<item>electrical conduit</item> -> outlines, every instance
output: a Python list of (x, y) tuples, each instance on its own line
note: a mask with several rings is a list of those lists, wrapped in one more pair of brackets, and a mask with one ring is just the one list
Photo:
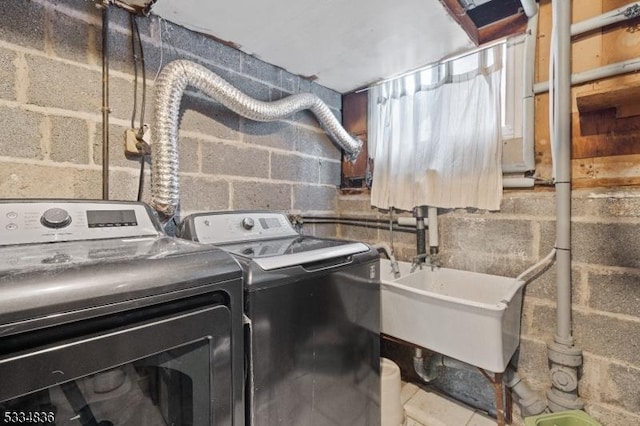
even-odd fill
[[(640, 16), (640, 2), (634, 2), (614, 10), (574, 24), (570, 26), (571, 36), (577, 36), (602, 27), (627, 20), (634, 19)], [(571, 75), (571, 85), (575, 85), (632, 72), (640, 71), (640, 58), (631, 59), (576, 73)], [(536, 83), (534, 86), (534, 94), (544, 93), (550, 89), (550, 81)]]
[(580, 35), (599, 28), (623, 21), (636, 18), (640, 16), (640, 2), (633, 2), (624, 6), (586, 20), (571, 25), (571, 35), (574, 36)]

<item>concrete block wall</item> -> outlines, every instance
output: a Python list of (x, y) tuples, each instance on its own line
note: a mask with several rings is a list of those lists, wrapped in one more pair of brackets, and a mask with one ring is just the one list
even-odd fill
[[(101, 13), (90, 0), (3, 0), (0, 4), (0, 170), (0, 197), (101, 198), (102, 135), (101, 130)], [(336, 188), (340, 180), (340, 152), (326, 136), (310, 112), (302, 112), (279, 122), (258, 123), (242, 118), (199, 93), (188, 91), (183, 101), (179, 139), (182, 216), (196, 211), (234, 209), (272, 209), (299, 212), (332, 213), (336, 206)], [(162, 66), (174, 59), (185, 58), (202, 64), (251, 96), (264, 101), (276, 100), (297, 92), (313, 92), (322, 98), (340, 118), (342, 95), (199, 34), (152, 16), (138, 18), (146, 65), (147, 89), (144, 121), (153, 128), (154, 81)], [(112, 6), (110, 25), (110, 199), (129, 200), (136, 199), (140, 165), (139, 160), (124, 158), (123, 133), (130, 126), (134, 95), (134, 83), (129, 14)], [(147, 166), (143, 200), (150, 200), (149, 170)], [(139, 121), (142, 86), (139, 78), (137, 127)]]
[[(577, 190), (573, 191), (572, 218), (572, 259), (573, 331), (576, 344), (585, 353), (579, 391), (586, 404), (586, 411), (605, 425), (625, 426), (640, 423), (640, 189), (621, 189), (617, 190)], [(505, 194), (500, 213), (460, 209), (439, 212), (441, 260), (443, 266), (486, 273), (515, 277), (549, 252), (555, 241), (555, 200), (553, 191), (518, 192), (509, 190)], [(550, 384), (546, 354), (546, 343), (551, 340), (555, 331), (555, 267), (551, 266), (530, 282), (525, 289), (518, 368), (524, 378), (535, 390), (546, 391)], [(342, 216), (360, 215), (380, 217), (386, 216), (370, 208), (368, 196), (340, 196), (338, 204)], [(365, 231), (351, 227), (340, 227), (339, 236), (370, 241), (389, 241), (386, 231)], [(397, 238), (395, 245), (399, 257), (406, 259), (415, 254), (415, 241)], [(516, 424), (523, 424), (519, 417)]]

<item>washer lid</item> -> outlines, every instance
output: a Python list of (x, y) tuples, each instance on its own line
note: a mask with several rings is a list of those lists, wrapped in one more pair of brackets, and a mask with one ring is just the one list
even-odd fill
[(325, 260), (347, 256), (368, 251), (369, 247), (363, 243), (299, 236), (294, 238), (285, 238), (268, 240), (254, 241), (224, 245), (220, 247), (236, 255), (251, 259), (264, 270), (271, 270), (293, 266), (302, 265)]
[(369, 247), (363, 243), (302, 236), (298, 234), (284, 214), (275, 212), (253, 211), (226, 211), (194, 214), (186, 217), (179, 227), (178, 233), (180, 237), (208, 244), (214, 244), (236, 255), (250, 259), (264, 270), (271, 270), (343, 257), (369, 251)]
[(41, 271), (49, 273), (55, 270), (57, 274), (66, 269), (77, 268), (100, 263), (114, 263), (128, 261), (150, 259), (159, 260), (167, 257), (212, 250), (197, 243), (165, 236), (145, 237), (111, 239), (88, 241), (79, 241), (13, 245), (9, 246), (0, 246), (0, 279), (4, 279), (8, 275), (14, 275)]

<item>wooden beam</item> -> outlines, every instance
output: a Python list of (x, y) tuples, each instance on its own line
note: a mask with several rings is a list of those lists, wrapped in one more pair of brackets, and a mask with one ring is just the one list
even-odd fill
[(640, 155), (627, 155), (576, 159), (572, 160), (572, 186), (576, 188), (605, 187), (610, 186), (623, 186), (636, 185), (640, 184)]
[(467, 14), (465, 9), (460, 4), (457, 0), (440, 0), (440, 1), (451, 16), (463, 29), (475, 44), (477, 47), (480, 43), (480, 39), (478, 30), (475, 24)]
[(628, 107), (636, 107), (640, 102), (640, 81), (633, 84), (622, 85), (612, 90), (600, 90), (589, 92), (584, 92), (576, 96), (577, 108), (581, 114), (614, 108), (616, 109), (616, 118), (623, 118), (635, 115), (639, 115), (637, 109)]
[(356, 186), (363, 189), (366, 186), (365, 177), (369, 161), (367, 148), (368, 92), (362, 92), (348, 94), (343, 96), (342, 104), (343, 110), (343, 124), (346, 130), (351, 134), (359, 138), (363, 143), (363, 148), (358, 157), (352, 162), (343, 159), (342, 166), (342, 182), (341, 186), (343, 189)]
[(528, 19), (525, 14), (521, 12), (484, 26), (477, 30), (479, 37), (479, 43), (483, 44), (505, 37), (518, 34), (522, 34), (526, 31)]

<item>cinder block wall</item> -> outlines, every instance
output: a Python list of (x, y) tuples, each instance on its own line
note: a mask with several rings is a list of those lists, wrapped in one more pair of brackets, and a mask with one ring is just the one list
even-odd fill
[[(0, 198), (19, 197), (101, 198), (102, 135), (101, 130), (101, 13), (90, 0), (2, 0), (0, 6)], [(340, 178), (340, 152), (325, 135), (310, 112), (302, 112), (280, 122), (256, 123), (238, 116), (210, 99), (192, 91), (187, 93), (183, 102), (180, 131), (181, 214), (213, 209), (270, 209), (306, 212), (334, 212), (336, 204), (336, 187)], [(251, 96), (266, 101), (279, 99), (293, 93), (310, 92), (318, 94), (340, 118), (341, 96), (337, 93), (208, 38), (152, 16), (139, 19), (146, 63), (147, 91), (145, 121), (153, 127), (154, 80), (161, 67), (173, 59), (186, 58), (206, 66)], [(140, 165), (138, 160), (126, 160), (123, 149), (123, 131), (130, 126), (133, 103), (134, 81), (128, 13), (112, 6), (110, 26), (110, 199), (136, 199)], [(144, 199), (150, 200), (148, 166)], [(141, 104), (141, 81), (138, 86), (138, 108)]]
[[(573, 272), (573, 328), (576, 345), (584, 350), (584, 364), (579, 391), (586, 404), (586, 411), (605, 425), (627, 426), (640, 423), (640, 189), (578, 190), (573, 192), (572, 216)], [(457, 210), (439, 212), (442, 264), (447, 267), (515, 277), (549, 252), (555, 242), (555, 192), (519, 192), (507, 191), (500, 212)], [(533, 388), (543, 391), (550, 385), (546, 354), (546, 342), (551, 340), (555, 331), (555, 267), (553, 266), (526, 285), (522, 316), (522, 335), (518, 369)], [(388, 217), (371, 210), (367, 196), (340, 196), (338, 204), (342, 216), (362, 215)], [(342, 237), (388, 242), (388, 232), (341, 226), (338, 232)], [(394, 244), (400, 256), (406, 259), (416, 253), (414, 239), (396, 235)]]

